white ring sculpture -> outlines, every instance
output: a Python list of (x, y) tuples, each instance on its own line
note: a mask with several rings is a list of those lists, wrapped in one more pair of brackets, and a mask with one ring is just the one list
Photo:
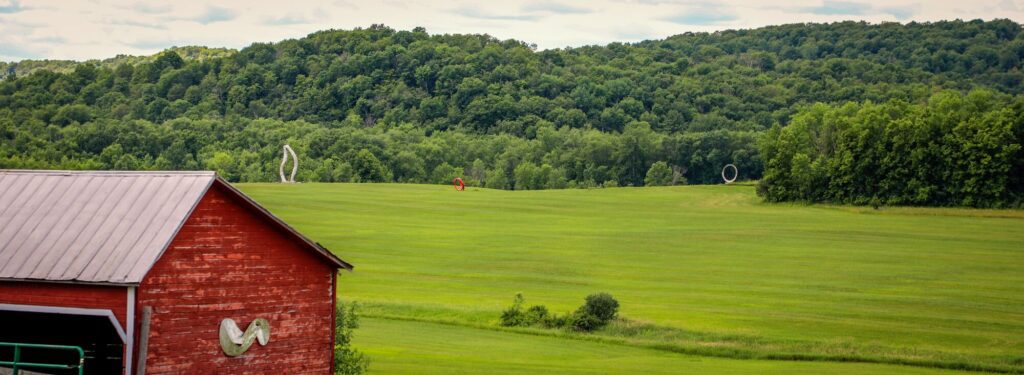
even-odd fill
[[(282, 183), (295, 183), (295, 176), (298, 167), (298, 163), (297, 156), (294, 151), (288, 144), (283, 146), (283, 158), (280, 165), (279, 169), (279, 173), (280, 177)], [(289, 158), (289, 154), (290, 152), (293, 163), (293, 167), (289, 178), (286, 179), (284, 172), (284, 167)]]
[[(734, 182), (738, 177), (738, 170), (736, 166), (732, 164), (728, 164), (724, 167), (723, 168), (722, 173), (722, 177), (725, 183), (728, 184)], [(726, 176), (726, 170), (731, 167), (734, 171), (734, 175), (732, 179), (728, 179)]]

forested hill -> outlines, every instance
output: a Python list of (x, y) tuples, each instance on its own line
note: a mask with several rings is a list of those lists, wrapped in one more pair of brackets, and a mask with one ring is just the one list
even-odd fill
[(786, 125), (796, 112), (811, 102), (922, 102), (943, 89), (959, 91), (982, 88), (1001, 98), (1022, 93), (1024, 38), (1020, 25), (1009, 20), (872, 25), (867, 23), (801, 24), (712, 33), (688, 33), (654, 41), (538, 51), (523, 42), (480, 35), (429, 35), (425, 30), (397, 31), (379, 25), (366, 29), (321, 31), (300, 39), (251, 46), (229, 55), (186, 61), (171, 50), (146, 61), (116, 65), (77, 64), (70, 73), (43, 71), (7, 77), (0, 86), (0, 166), (17, 168), (216, 169), (233, 181), (274, 180), (282, 143), (291, 143), (304, 163), (299, 178), (309, 181), (443, 181), (459, 174), (482, 186), (524, 189), (611, 184), (707, 183), (716, 181), (724, 163), (738, 164), (744, 179), (760, 178), (763, 166), (755, 143), (760, 133), (776, 124)]
[[(49, 71), (63, 73), (70, 73), (79, 65), (85, 64), (99, 67), (114, 68), (121, 64), (136, 65), (146, 62), (152, 62), (159, 55), (146, 56), (118, 55), (114, 57), (100, 60), (77, 61), (71, 60), (24, 60), (16, 62), (0, 62), (0, 79), (5, 78), (10, 75), (27, 75), (37, 71)], [(212, 48), (196, 46), (185, 46), (183, 47), (173, 47), (163, 51), (177, 53), (184, 61), (201, 60), (228, 56), (238, 51), (225, 48)]]

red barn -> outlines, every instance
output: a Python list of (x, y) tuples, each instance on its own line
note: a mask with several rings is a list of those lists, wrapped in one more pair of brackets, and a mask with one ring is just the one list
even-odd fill
[[(81, 346), (86, 352), (85, 373), (195, 374), (204, 373), (323, 374), (332, 372), (337, 270), (353, 267), (288, 226), (212, 172), (134, 172), (0, 171), (0, 342), (55, 344)], [(67, 363), (64, 352), (22, 350), (22, 361)], [(0, 346), (0, 362), (8, 359)]]

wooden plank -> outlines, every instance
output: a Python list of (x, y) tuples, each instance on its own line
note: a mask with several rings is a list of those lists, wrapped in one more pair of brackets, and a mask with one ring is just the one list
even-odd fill
[(139, 375), (145, 375), (146, 371), (151, 318), (152, 316), (152, 306), (143, 306), (140, 327), (138, 347), (138, 356), (136, 374)]

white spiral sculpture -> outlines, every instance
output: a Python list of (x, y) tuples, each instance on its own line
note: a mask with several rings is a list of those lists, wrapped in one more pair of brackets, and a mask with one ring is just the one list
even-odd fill
[(219, 340), (222, 349), (227, 356), (233, 357), (241, 355), (245, 352), (252, 346), (254, 342), (258, 341), (261, 346), (265, 346), (269, 342), (270, 336), (270, 328), (269, 323), (266, 319), (258, 318), (252, 321), (244, 333), (241, 331), (233, 319), (227, 318), (220, 323)]
[[(283, 146), (283, 158), (280, 165), (279, 169), (279, 173), (280, 177), (282, 183), (295, 183), (295, 176), (298, 167), (298, 163), (297, 156), (294, 151), (288, 144)], [(284, 167), (289, 158), (289, 153), (291, 156), (293, 166), (291, 171), (290, 178), (286, 178), (284, 171)]]
[[(731, 164), (727, 164), (724, 168), (723, 166), (722, 175), (722, 177), (725, 183), (728, 184), (734, 182), (738, 177), (738, 170), (735, 165)], [(732, 168), (734, 172), (733, 177), (730, 179), (726, 177), (726, 170), (730, 168)]]

